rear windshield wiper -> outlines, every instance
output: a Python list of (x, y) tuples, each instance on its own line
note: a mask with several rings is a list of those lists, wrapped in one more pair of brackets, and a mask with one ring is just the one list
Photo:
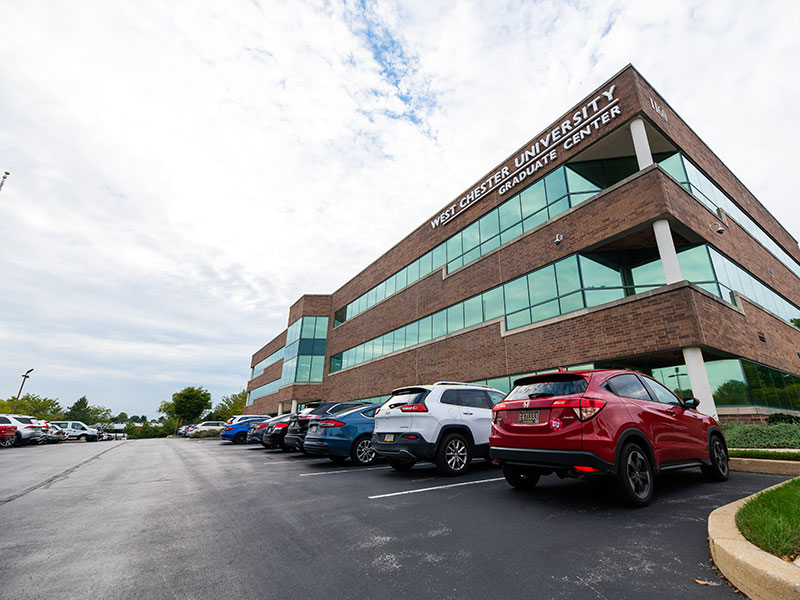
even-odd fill
[(533, 393), (528, 395), (528, 399), (543, 398), (551, 397), (555, 396), (555, 394), (544, 392), (540, 392), (538, 393)]

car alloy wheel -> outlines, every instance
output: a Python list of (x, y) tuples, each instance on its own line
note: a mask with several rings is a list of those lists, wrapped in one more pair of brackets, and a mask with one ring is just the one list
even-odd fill
[(641, 448), (635, 444), (629, 444), (623, 449), (619, 477), (620, 488), (624, 498), (633, 506), (642, 507), (648, 505), (653, 495), (653, 477), (649, 459)]
[(715, 481), (726, 481), (729, 473), (729, 459), (723, 442), (718, 435), (712, 435), (709, 450), (709, 456), (710, 464), (702, 467), (703, 474), (708, 480)]
[(461, 434), (451, 434), (444, 439), (436, 461), (438, 469), (442, 474), (450, 476), (458, 475), (464, 472), (467, 468), (471, 459), (471, 452), (467, 441)]
[(353, 449), (351, 457), (356, 464), (363, 465), (368, 465), (373, 463), (376, 459), (376, 454), (373, 448), (369, 437), (361, 437), (356, 443)]
[(13, 435), (7, 435), (7, 436), (0, 438), (0, 447), (9, 447), (13, 446), (16, 442), (16, 437)]

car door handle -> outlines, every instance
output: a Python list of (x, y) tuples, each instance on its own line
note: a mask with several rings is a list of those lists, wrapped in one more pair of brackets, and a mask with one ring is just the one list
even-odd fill
[(473, 415), (473, 412), (468, 412), (464, 411), (463, 414), (468, 415)]

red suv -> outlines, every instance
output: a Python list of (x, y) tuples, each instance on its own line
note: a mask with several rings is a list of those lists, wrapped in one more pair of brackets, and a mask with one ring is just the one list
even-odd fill
[(507, 397), (493, 408), (490, 454), (494, 462), (499, 463), (509, 484), (517, 488), (526, 489), (535, 486), (541, 475), (555, 473), (562, 477), (592, 474), (616, 474), (619, 491), (626, 502), (635, 506), (646, 506), (652, 498), (654, 474), (664, 470), (699, 466), (708, 480), (723, 481), (728, 477), (727, 448), (723, 433), (715, 419), (697, 411), (698, 399), (681, 400), (660, 383), (643, 374), (621, 370), (567, 371), (520, 378)]

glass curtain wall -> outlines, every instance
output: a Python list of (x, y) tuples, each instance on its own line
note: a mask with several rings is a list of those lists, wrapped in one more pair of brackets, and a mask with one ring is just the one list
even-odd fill
[(329, 317), (309, 316), (303, 316), (288, 327), (284, 356), (284, 360), (280, 387), (295, 382), (321, 382), (323, 377)]
[(721, 208), (795, 274), (800, 278), (800, 264), (787, 253), (750, 217), (735, 203), (714, 183), (706, 176), (686, 157), (679, 152), (658, 164), (664, 169), (698, 200), (713, 212)]
[[(331, 357), (330, 373), (370, 361), (447, 335), (504, 316), (507, 331), (588, 307), (592, 307), (666, 285), (659, 258), (642, 261), (643, 251), (575, 254), (463, 301)], [(727, 266), (721, 283), (712, 263), (710, 246), (701, 245), (682, 249), (677, 254), (683, 277), (723, 299), (729, 299), (731, 286), (741, 284), (742, 276), (735, 282), (727, 277), (729, 260), (717, 252), (717, 260)], [(800, 316), (800, 310), (761, 283), (777, 310), (782, 310), (787, 317)], [(752, 276), (739, 269), (745, 275), (756, 281)]]
[[(753, 405), (781, 409), (800, 410), (800, 377), (744, 359), (724, 359), (705, 362), (714, 401), (717, 406), (734, 406)], [(693, 396), (686, 366), (682, 365), (652, 369), (652, 376), (671, 389), (680, 397), (689, 398)]]
[[(618, 158), (568, 163), (558, 168), (510, 198), (435, 248), (396, 273), (335, 313), (334, 327), (370, 308), (379, 302), (409, 286), (433, 271), (446, 266), (448, 273), (466, 265), (497, 248), (510, 242), (536, 227), (575, 206), (636, 172), (638, 168), (635, 157)], [(669, 153), (655, 155), (655, 161), (669, 158)]]
[(284, 352), (284, 348), (280, 348), (280, 349), (253, 366), (251, 370), (251, 379), (252, 379), (262, 374), (266, 369), (266, 368), (283, 359)]

